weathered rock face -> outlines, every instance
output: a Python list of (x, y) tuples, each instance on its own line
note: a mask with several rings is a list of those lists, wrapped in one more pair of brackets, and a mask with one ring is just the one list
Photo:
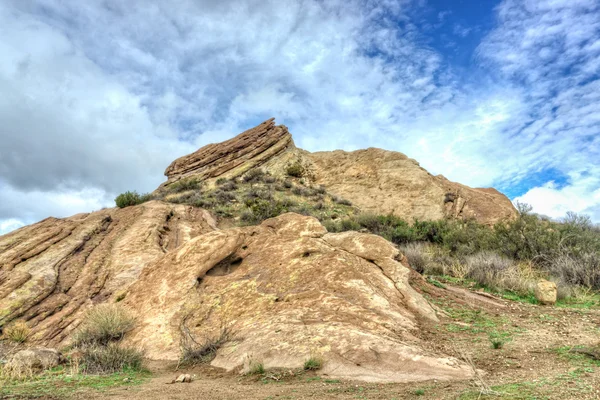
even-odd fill
[(226, 327), (232, 334), (211, 364), (230, 370), (246, 370), (251, 362), (261, 362), (267, 367), (299, 368), (311, 356), (321, 357), (324, 361), (323, 372), (330, 376), (371, 381), (400, 381), (466, 378), (472, 376), (470, 368), (453, 358), (426, 350), (418, 337), (420, 325), (437, 319), (434, 309), (409, 283), (410, 269), (397, 260), (404, 261), (396, 248), (381, 237), (355, 232), (331, 234), (314, 218), (289, 213), (267, 220), (258, 226), (217, 230), (211, 217), (204, 210), (152, 201), (138, 206), (79, 215), (62, 220), (48, 219), (0, 238), (0, 327), (20, 318), (32, 328), (31, 343), (58, 346), (67, 344), (88, 308), (104, 302), (118, 302), (136, 315), (136, 327), (126, 335), (124, 343), (143, 347), (150, 358), (175, 360), (181, 355), (181, 342), (191, 337), (200, 343), (217, 336)]
[(280, 158), (286, 153), (294, 152), (295, 148), (292, 137), (284, 125), (276, 126), (273, 118), (255, 127), (244, 132), (232, 139), (218, 144), (210, 144), (189, 155), (179, 158), (171, 163), (164, 173), (169, 179), (164, 185), (168, 185), (182, 178), (192, 175), (203, 180), (220, 177), (238, 176), (252, 168), (266, 165), (270, 161)]
[(167, 185), (184, 177), (195, 176), (203, 180), (238, 176), (255, 167), (266, 169), (276, 176), (283, 176), (288, 166), (297, 163), (303, 167), (307, 181), (325, 186), (328, 192), (350, 200), (362, 210), (382, 214), (393, 214), (408, 220), (434, 220), (448, 217), (457, 218), (474, 218), (483, 223), (490, 224), (516, 216), (516, 210), (508, 198), (494, 189), (474, 189), (448, 180), (441, 175), (433, 176), (411, 159), (401, 153), (372, 148), (350, 152), (340, 151), (311, 153), (295, 148), (290, 134), (285, 126), (277, 126), (271, 119), (221, 144), (211, 144), (172, 163), (165, 173), (168, 177)]
[(459, 218), (474, 218), (485, 224), (491, 224), (514, 217), (516, 213), (515, 208), (507, 197), (494, 189), (475, 189), (448, 180), (441, 175), (433, 176), (424, 169), (414, 160), (401, 153), (372, 148), (350, 152), (340, 151), (309, 153), (305, 156), (312, 161), (313, 167), (311, 171), (314, 181), (325, 186), (330, 192), (350, 200), (362, 210), (382, 214), (393, 214), (408, 220), (436, 220), (448, 217)]
[(50, 218), (0, 237), (0, 327), (16, 319), (24, 319), (32, 329), (32, 340), (51, 345), (62, 343), (79, 323), (84, 311), (94, 304), (106, 301), (112, 301), (125, 294), (128, 287), (135, 282), (145, 266), (194, 237), (214, 229), (214, 220), (206, 211), (189, 207), (152, 201), (139, 206), (122, 209), (108, 209), (88, 214), (81, 214), (65, 219)]
[(251, 362), (262, 362), (266, 368), (280, 367), (291, 368), (300, 367), (311, 355), (325, 359), (323, 372), (333, 377), (378, 381), (400, 381), (461, 378), (470, 377), (470, 369), (454, 359), (424, 351), (415, 335), (421, 319), (437, 320), (435, 312), (422, 296), (412, 289), (408, 281), (409, 269), (396, 260), (400, 257), (398, 250), (381, 237), (354, 232), (328, 234), (316, 219), (289, 213), (269, 220), (257, 226), (211, 232), (193, 239), (146, 268), (123, 302), (139, 314), (139, 325), (126, 338), (128, 343), (143, 346), (152, 358), (175, 359), (179, 356), (181, 335), (187, 332), (198, 342), (217, 337), (223, 328), (229, 328), (234, 336), (218, 353), (212, 364), (229, 370), (246, 369)]

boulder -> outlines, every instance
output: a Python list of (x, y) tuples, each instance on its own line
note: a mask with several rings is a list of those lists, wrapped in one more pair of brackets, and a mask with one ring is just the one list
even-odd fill
[(55, 349), (42, 347), (35, 347), (19, 351), (16, 353), (9, 359), (4, 368), (10, 375), (15, 376), (31, 375), (31, 374), (56, 367), (62, 363), (64, 359), (59, 351)]
[(88, 214), (79, 214), (65, 219), (49, 218), (0, 237), (0, 327), (6, 327), (16, 318), (24, 319), (32, 330), (31, 334), (43, 345), (53, 347), (67, 344), (72, 331), (77, 328), (86, 310), (95, 304), (107, 301), (116, 301), (127, 294), (127, 288), (136, 281), (145, 266), (163, 257), (165, 253), (182, 245), (192, 238), (215, 229), (214, 219), (204, 210), (188, 206), (152, 201), (134, 207), (106, 209)]
[(540, 280), (537, 284), (535, 290), (535, 294), (536, 298), (540, 304), (545, 305), (554, 305), (557, 300), (557, 285), (553, 282), (545, 280)]

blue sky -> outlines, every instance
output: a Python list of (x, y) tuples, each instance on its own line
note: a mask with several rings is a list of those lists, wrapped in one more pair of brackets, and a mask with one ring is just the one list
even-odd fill
[(151, 191), (163, 180), (163, 170), (173, 159), (206, 144), (225, 140), (271, 116), (289, 127), (298, 145), (310, 151), (377, 147), (404, 152), (431, 172), (474, 187), (497, 187), (515, 201), (530, 202), (535, 211), (558, 219), (568, 211), (587, 214), (600, 223), (600, 3), (596, 0), (512, 0), (494, 1), (360, 0), (246, 1), (224, 2), (215, 0), (144, 1), (6, 0), (0, 5), (0, 233), (51, 216), (62, 217), (111, 205), (116, 194), (126, 190)]

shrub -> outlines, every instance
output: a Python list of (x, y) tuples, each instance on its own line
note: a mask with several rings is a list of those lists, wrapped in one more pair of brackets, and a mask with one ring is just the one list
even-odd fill
[(141, 195), (135, 191), (128, 191), (118, 195), (115, 199), (115, 203), (119, 208), (123, 208), (136, 205), (143, 203), (152, 199), (151, 195), (147, 193)]
[(432, 260), (430, 255), (427, 249), (427, 245), (420, 243), (411, 243), (400, 246), (400, 250), (406, 257), (408, 261), (410, 266), (416, 271), (422, 274), (428, 272), (428, 268)]
[(4, 328), (3, 333), (4, 337), (14, 342), (18, 343), (22, 343), (26, 341), (30, 334), (30, 329), (26, 323), (22, 319), (14, 322), (10, 325)]
[(242, 213), (241, 218), (243, 221), (253, 223), (258, 223), (263, 221), (267, 219), (275, 217), (287, 211), (287, 209), (281, 202), (275, 201), (271, 201), (259, 199), (253, 202), (249, 207), (250, 212), (246, 212)]
[(286, 170), (287, 175), (293, 177), (301, 177), (304, 173), (304, 169), (300, 163), (296, 162), (296, 163), (289, 165)]
[(297, 186), (292, 189), (292, 193), (298, 196), (300, 196), (307, 197), (311, 195), (311, 193), (309, 189), (302, 187)]
[(110, 374), (128, 369), (138, 371), (142, 369), (143, 357), (143, 353), (135, 348), (121, 346), (115, 343), (110, 343), (106, 346), (100, 345), (92, 345), (84, 347), (80, 349), (81, 354), (80, 363), (82, 371), (91, 374)]
[(216, 179), (216, 184), (219, 185), (221, 185), (229, 181), (225, 178), (223, 177)]
[(309, 359), (305, 361), (304, 366), (303, 365), (304, 370), (317, 370), (321, 369), (323, 364), (323, 360), (321, 358), (317, 357), (310, 357)]
[(237, 189), (238, 188), (237, 184), (233, 181), (230, 180), (222, 184), (221, 183), (220, 189), (224, 191), (233, 191)]
[(518, 266), (514, 261), (490, 251), (474, 254), (476, 255), (468, 256), (464, 260), (468, 267), (467, 277), (472, 279), (481, 285), (496, 291), (501, 291), (508, 290), (523, 294), (530, 293), (533, 283), (522, 276)]
[(226, 343), (231, 340), (233, 336), (231, 330), (228, 328), (222, 328), (219, 334), (215, 337), (206, 339), (204, 342), (200, 343), (185, 329), (182, 335), (181, 343), (182, 353), (179, 362), (180, 365), (193, 365), (210, 363), (216, 356), (217, 351)]
[(129, 331), (134, 327), (135, 321), (134, 317), (125, 309), (117, 304), (103, 304), (90, 309), (85, 315), (80, 327), (74, 336), (74, 344), (78, 346), (99, 345), (106, 345), (110, 342), (119, 340)]
[(314, 188), (314, 191), (315, 193), (323, 195), (326, 194), (326, 188), (323, 186), (321, 185)]
[(286, 180), (283, 182), (283, 186), (288, 189), (292, 188), (294, 186), (292, 182), (288, 180)]
[(585, 253), (578, 256), (563, 254), (554, 257), (546, 263), (545, 270), (558, 279), (560, 286), (566, 286), (577, 285), (596, 290), (600, 289), (600, 253)]
[(265, 373), (264, 363), (258, 363), (254, 362), (250, 364), (249, 373), (249, 374), (254, 375), (261, 375)]
[(264, 181), (265, 176), (265, 172), (263, 170), (259, 169), (253, 169), (249, 171), (243, 176), (242, 180), (247, 183), (260, 182)]
[(213, 195), (217, 202), (222, 203), (228, 203), (232, 201), (236, 200), (236, 196), (232, 193), (220, 190), (218, 190), (213, 193)]
[(178, 193), (186, 191), (194, 190), (198, 190), (202, 188), (203, 183), (197, 178), (190, 178), (186, 179), (182, 179), (168, 186), (167, 190), (172, 193)]
[(337, 196), (332, 196), (332, 201), (336, 203), (341, 205), (352, 206), (352, 204), (350, 201)]

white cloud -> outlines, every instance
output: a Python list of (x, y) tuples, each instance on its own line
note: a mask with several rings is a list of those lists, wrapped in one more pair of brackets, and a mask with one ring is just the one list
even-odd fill
[(4, 220), (0, 221), (0, 235), (3, 235), (19, 228), (25, 225), (22, 221), (15, 219), (6, 219), (8, 220)]
[[(273, 115), (290, 127), (298, 145), (309, 150), (352, 149), (374, 146), (405, 152), (431, 171), (470, 185), (507, 187), (526, 178), (530, 173), (552, 167), (565, 173), (596, 174), (587, 167), (598, 155), (598, 81), (591, 78), (600, 65), (596, 2), (504, 2), (498, 7), (499, 25), (483, 41), (477, 53), (486, 74), (496, 69), (502, 73), (487, 79), (456, 76), (444, 63), (443, 55), (423, 45), (418, 27), (410, 21), (410, 2), (318, 1), (288, 2), (247, 0), (232, 7), (230, 2), (184, 0), (174, 3), (139, 1), (88, 2), (43, 0), (23, 2), (15, 0), (0, 3), (0, 119), (0, 205), (0, 220), (11, 218), (29, 223), (49, 215), (62, 216), (110, 204), (116, 193), (128, 189), (151, 190), (162, 181), (162, 172), (171, 160), (202, 145), (226, 139)], [(562, 76), (559, 69), (570, 67), (574, 74)], [(15, 199), (26, 197), (37, 200), (20, 204)], [(56, 200), (63, 194), (69, 201)], [(448, 15), (440, 12), (440, 22)]]

